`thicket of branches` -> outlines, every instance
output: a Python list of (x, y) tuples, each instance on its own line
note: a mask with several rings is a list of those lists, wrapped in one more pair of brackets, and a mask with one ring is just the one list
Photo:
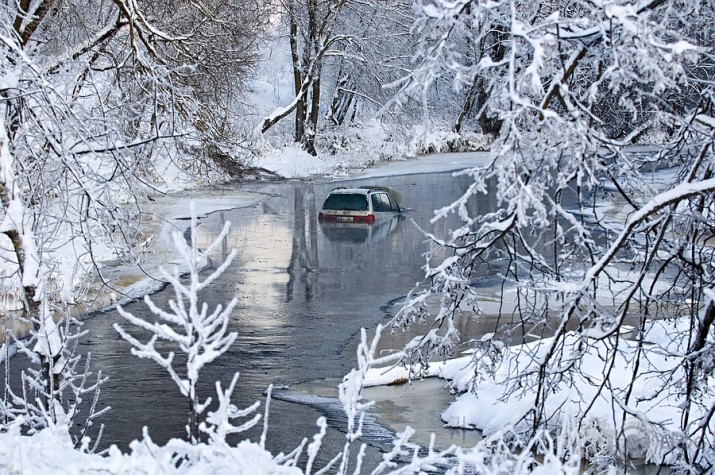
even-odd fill
[(407, 92), (399, 97), (401, 108), (397, 114), (384, 107), (395, 95), (394, 84), (413, 68), (419, 45), (413, 28), (416, 18), (413, 2), (404, 0), (388, 2), (375, 1), (283, 0), (278, 3), (274, 33), (280, 46), (290, 51), (292, 80), (292, 95), (260, 121), (257, 129), (269, 137), (289, 135), (310, 154), (332, 153), (346, 145), (345, 131), (376, 120), (390, 140), (401, 145), (414, 139), (415, 129), (430, 132), (452, 126), (463, 133), (493, 133), (487, 124), (477, 123), (478, 101), (484, 99), (466, 91), (455, 90), (452, 85), (452, 71), (440, 66), (435, 73), (436, 80), (423, 90)]
[[(73, 348), (79, 336), (74, 319), (66, 313), (66, 304), (80, 301), (100, 267), (94, 249), (107, 246), (119, 259), (131, 259), (145, 197), (163, 177), (159, 164), (181, 156), (173, 152), (182, 141), (195, 143), (205, 136), (219, 142), (229, 109), (241, 91), (242, 80), (256, 59), (256, 33), (261, 31), (261, 2), (244, 1), (160, 2), (113, 1), (79, 2), (13, 0), (0, 3), (0, 220), (0, 252), (3, 290), (15, 296), (17, 308), (32, 329), (31, 340), (16, 343), (35, 366), (22, 377), (22, 389), (4, 390), (0, 406), (0, 415), (4, 421), (23, 420), (26, 430), (31, 432), (73, 417), (83, 395), (98, 387), (87, 382), (88, 374), (80, 369)], [(14, 337), (9, 334), (2, 352), (7, 366), (8, 347)], [(183, 167), (195, 157), (184, 155)]]
[[(459, 341), (455, 319), (486, 317), (475, 280), (485, 268), (497, 266), (504, 281), (500, 313), (493, 334), (477, 342), (472, 389), (510, 364), (503, 394), (532, 402), (516, 419), (505, 438), (490, 438), (480, 450), (456, 455), (477, 465), (489, 454), (512, 457), (514, 441), (537, 452), (549, 446), (576, 471), (573, 455), (581, 453), (576, 437), (601, 399), (609, 399), (615, 441), (610, 451), (583, 453), (607, 458), (606, 465), (627, 460), (626, 426), (635, 419), (655, 435), (648, 457), (686, 471), (713, 470), (713, 366), (715, 191), (712, 3), (689, 0), (656, 0), (640, 2), (417, 1), (416, 22), (408, 2), (282, 1), (292, 56), (295, 99), (261, 122), (263, 132), (295, 111), (295, 138), (313, 153), (321, 122), (342, 126), (357, 119), (362, 109), (382, 110), (392, 120), (420, 117), (426, 122), (437, 105), (462, 131), (467, 123), (495, 136), (490, 166), (468, 171), (475, 183), (459, 201), (437, 212), (436, 219), (456, 212), (464, 226), (433, 240), (453, 255), (426, 270), (431, 286), (416, 291), (393, 323), (398, 327), (426, 321), (435, 328), (404, 352), (403, 363), (419, 370), (435, 358), (452, 355)], [(97, 388), (71, 349), (78, 336), (71, 317), (56, 315), (83, 290), (81, 277), (97, 269), (92, 249), (104, 244), (123, 257), (135, 235), (142, 197), (160, 175), (157, 158), (177, 158), (174, 147), (209, 143), (204, 157), (226, 158), (222, 145), (237, 145), (232, 119), (244, 76), (256, 60), (256, 36), (268, 19), (261, 2), (242, 0), (138, 2), (126, 0), (79, 2), (10, 0), (0, 4), (0, 185), (2, 256), (24, 317), (33, 327), (31, 341), (17, 343), (37, 367), (23, 376), (21, 391), (5, 387), (0, 404), (2, 423), (30, 434), (74, 418), (80, 400)], [(580, 398), (573, 416), (581, 425), (555, 439), (550, 432), (561, 417), (560, 393), (575, 388)], [(656, 420), (643, 407), (665, 400), (678, 411), (678, 420)], [(500, 208), (477, 214), (473, 199), (484, 193), (496, 195)], [(425, 460), (415, 453), (413, 471), (445, 456), (431, 452)], [(344, 399), (352, 415), (363, 409), (355, 392)], [(658, 145), (635, 153), (628, 146), (645, 138)], [(600, 373), (585, 374), (582, 362), (595, 356)], [(631, 375), (625, 385), (614, 379), (623, 361)], [(182, 387), (198, 415), (202, 407), (189, 386)], [(654, 321), (664, 326), (667, 339), (655, 339)], [(383, 87), (389, 82), (401, 92), (393, 101)], [(205, 173), (206, 161), (181, 165)], [(363, 341), (361, 365), (373, 362)], [(400, 457), (407, 434), (395, 446), (393, 458)], [(361, 429), (351, 424), (349, 438), (356, 440)], [(190, 424), (196, 441), (198, 419)], [(671, 365), (651, 364), (666, 357)], [(648, 398), (638, 390), (649, 384)], [(415, 97), (426, 106), (415, 110)]]
[[(503, 383), (505, 396), (531, 401), (530, 409), (513, 420), (527, 440), (562, 417), (561, 394), (584, 384), (574, 417), (582, 427), (592, 421), (596, 401), (605, 397), (613, 408), (616, 443), (606, 456), (620, 461), (629, 457), (624, 441), (626, 422), (634, 418), (657, 434), (648, 457), (655, 462), (667, 462), (684, 471), (711, 470), (714, 462), (713, 329), (715, 306), (713, 299), (715, 220), (713, 56), (713, 4), (693, 1), (612, 2), (460, 2), (423, 1), (417, 29), (422, 33), (420, 65), (401, 84), (412, 95), (431, 86), (444, 68), (453, 71), (456, 86), (469, 89), (478, 81), (488, 94), (480, 114), (500, 124), (489, 166), (468, 171), (475, 181), (461, 200), (437, 212), (435, 219), (456, 212), (464, 224), (447, 236), (432, 236), (437, 244), (452, 251), (449, 258), (425, 269), (432, 286), (417, 290), (393, 323), (398, 327), (426, 321), (434, 329), (406, 351), (403, 363), (420, 368), (434, 357), (451, 356), (460, 340), (456, 319), (488, 317), (474, 279), (496, 265), (504, 281), (501, 305), (492, 336), (477, 343), (473, 391), (507, 356), (505, 345), (519, 345), (523, 354), (507, 361), (520, 361)], [(642, 409), (656, 402), (677, 405), (678, 420), (660, 420)], [(499, 208), (482, 214), (475, 212), (475, 198), (483, 194), (496, 195)], [(667, 322), (668, 344), (651, 340), (653, 320)], [(635, 154), (628, 146), (645, 135), (658, 145)], [(630, 380), (622, 388), (616, 378), (616, 366), (626, 360)], [(465, 37), (483, 48), (477, 59), (463, 54)], [(582, 362), (594, 354), (601, 367), (597, 374), (586, 373)], [(648, 364), (657, 355), (678, 363), (659, 366)], [(648, 401), (636, 396), (644, 384), (651, 388)], [(522, 345), (538, 337), (549, 337), (539, 343)], [(664, 440), (681, 441), (668, 447)]]

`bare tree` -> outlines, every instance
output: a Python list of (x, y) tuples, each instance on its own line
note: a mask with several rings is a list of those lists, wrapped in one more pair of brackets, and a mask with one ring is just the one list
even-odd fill
[(333, 46), (341, 41), (347, 40), (345, 36), (333, 31), (347, 0), (332, 1), (316, 0), (287, 0), (283, 5), (285, 18), (288, 23), (295, 96), (290, 104), (275, 111), (263, 120), (260, 129), (263, 134), (279, 121), (295, 111), (295, 141), (301, 144), (311, 155), (316, 155), (315, 138), (320, 114), (321, 92), (321, 76), (324, 58)]
[(259, 60), (259, 50), (273, 10), (271, 3), (257, 0), (206, 0), (189, 2), (172, 0), (146, 2), (143, 6), (146, 14), (156, 25), (176, 38), (186, 38), (180, 42), (171, 42), (162, 48), (168, 53), (167, 62), (172, 69), (180, 70), (184, 64), (192, 66), (187, 74), (176, 74), (173, 78), (174, 84), (188, 90), (194, 100), (184, 113), (191, 126), (191, 139), (179, 142), (191, 160), (186, 160), (183, 166), (193, 173), (207, 175), (214, 169), (235, 176), (242, 172), (242, 156), (248, 147), (248, 134), (244, 134), (243, 114), (245, 110), (243, 101), (249, 88), (247, 82)]
[(333, 92), (326, 116), (330, 124), (338, 127), (367, 118), (379, 111), (392, 95), (392, 91), (386, 86), (404, 75), (404, 71), (411, 68), (414, 40), (411, 30), (414, 20), (412, 3), (407, 1), (395, 1), (388, 4), (383, 2), (356, 2), (347, 4), (339, 25), (341, 31), (345, 32), (351, 41), (341, 43), (326, 61), (328, 83)]

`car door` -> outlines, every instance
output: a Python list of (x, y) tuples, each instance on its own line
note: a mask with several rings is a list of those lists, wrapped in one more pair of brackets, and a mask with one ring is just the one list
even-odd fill
[(386, 194), (387, 197), (389, 202), (391, 212), (401, 213), (402, 212), (399, 205), (395, 199), (391, 194)]

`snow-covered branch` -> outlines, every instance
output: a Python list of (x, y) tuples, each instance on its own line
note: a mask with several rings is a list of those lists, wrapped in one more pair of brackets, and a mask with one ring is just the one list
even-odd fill
[[(181, 392), (189, 401), (191, 409), (188, 427), (190, 441), (198, 442), (201, 429), (212, 437), (223, 440), (229, 431), (222, 423), (207, 421), (214, 425), (216, 429), (202, 429), (200, 418), (211, 400), (199, 401), (196, 389), (201, 369), (224, 354), (237, 338), (237, 332), (228, 332), (230, 315), (237, 302), (235, 297), (223, 308), (220, 304), (210, 314), (206, 303), (199, 305), (199, 293), (225, 270), (236, 255), (235, 250), (230, 253), (223, 264), (202, 280), (200, 274), (216, 245), (223, 240), (230, 230), (230, 222), (226, 225), (209, 248), (203, 251), (198, 248), (196, 235), (197, 221), (195, 208), (192, 202), (191, 213), (190, 243), (178, 231), (174, 235), (174, 244), (184, 268), (175, 268), (172, 274), (162, 269), (164, 276), (174, 289), (176, 299), (169, 302), (170, 311), (164, 310), (155, 305), (148, 295), (145, 299), (149, 311), (158, 319), (152, 322), (134, 315), (118, 306), (119, 313), (132, 324), (150, 332), (152, 336), (147, 343), (142, 343), (118, 324), (113, 324), (116, 331), (132, 345), (132, 353), (139, 357), (152, 359), (167, 371)], [(170, 351), (165, 357), (155, 345), (159, 340), (173, 343), (186, 358), (184, 370), (179, 372), (174, 366), (174, 352)], [(218, 411), (228, 415), (230, 397), (237, 378), (237, 374), (226, 393), (217, 386), (221, 407)], [(180, 272), (188, 272), (188, 285), (180, 276)]]

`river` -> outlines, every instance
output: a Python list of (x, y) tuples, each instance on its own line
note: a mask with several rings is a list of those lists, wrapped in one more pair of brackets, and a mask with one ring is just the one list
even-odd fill
[[(311, 438), (317, 429), (315, 422), (320, 415), (326, 415), (331, 427), (322, 451), (321, 462), (331, 459), (344, 445), (344, 420), (336, 399), (339, 380), (356, 365), (355, 349), (361, 328), (373, 328), (380, 323), (386, 323), (403, 298), (423, 276), (424, 254), (429, 245), (419, 227), (441, 236), (457, 224), (456, 216), (430, 225), (434, 210), (450, 203), (463, 193), (471, 179), (443, 173), (410, 175), (339, 183), (340, 186), (367, 185), (391, 186), (401, 193), (406, 213), (382, 225), (355, 229), (324, 228), (316, 221), (317, 211), (334, 184), (297, 182), (243, 185), (239, 189), (265, 195), (258, 205), (213, 213), (199, 221), (198, 234), (201, 247), (213, 241), (225, 222), (230, 220), (232, 229), (212, 259), (218, 266), (234, 247), (239, 253), (230, 268), (201, 296), (211, 307), (237, 296), (239, 303), (232, 315), (230, 330), (238, 331), (238, 339), (227, 353), (201, 372), (201, 394), (213, 394), (216, 379), (227, 385), (235, 371), (241, 372), (235, 399), (241, 408), (257, 400), (264, 402), (264, 391), (272, 383), (275, 395), (271, 402), (266, 446), (273, 454), (290, 452), (305, 437)], [(86, 319), (83, 328), (89, 335), (81, 342), (82, 350), (91, 352), (92, 367), (109, 378), (102, 387), (99, 407), (111, 406), (112, 410), (98, 421), (107, 425), (101, 447), (115, 444), (125, 451), (130, 441), (141, 438), (144, 425), (155, 442), (185, 435), (187, 405), (167, 374), (154, 363), (131, 356), (128, 345), (111, 326), (116, 322), (146, 341), (147, 336), (129, 326), (114, 310)], [(431, 381), (430, 391), (421, 387), (372, 389), (365, 394), (381, 399), (374, 411), (378, 422), (367, 430), (365, 439), (369, 444), (366, 466), (377, 464), (394, 431), (408, 424), (422, 431), (439, 430), (443, 445), (455, 443), (473, 444), (478, 435), (470, 431), (441, 430), (439, 413), (449, 401), (449, 393), (434, 387), (442, 383)], [(151, 296), (159, 306), (165, 306), (174, 291), (168, 288)], [(144, 302), (134, 302), (124, 308), (134, 314), (149, 317)], [(244, 435), (257, 442), (261, 430), (259, 426)], [(473, 206), (494, 206), (486, 202), (475, 202)], [(421, 434), (415, 441), (427, 441), (427, 434)]]

